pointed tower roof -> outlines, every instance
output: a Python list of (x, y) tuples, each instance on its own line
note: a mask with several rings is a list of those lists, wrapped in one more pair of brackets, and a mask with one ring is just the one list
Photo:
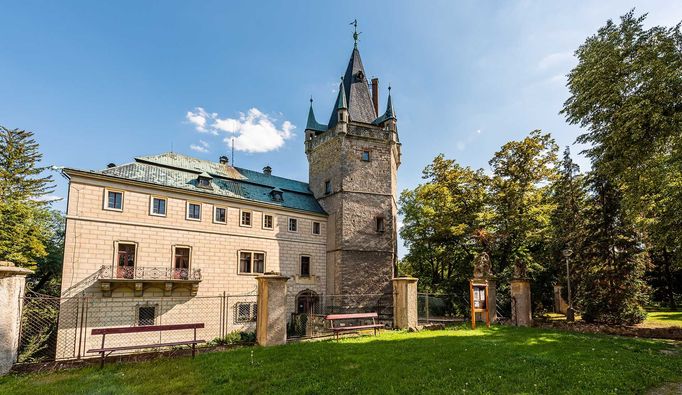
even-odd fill
[(337, 96), (336, 106), (336, 110), (345, 109), (347, 109), (347, 102), (344, 88), (343, 83), (343, 79), (342, 77), (342, 81), (339, 86), (339, 92)]
[(327, 130), (328, 129), (326, 125), (323, 125), (317, 122), (314, 113), (313, 108), (313, 104), (312, 106), (313, 101), (312, 96), (310, 100), (310, 105), (308, 117), (307, 121), (306, 130), (313, 130), (319, 132), (323, 132)]
[[(343, 93), (346, 98), (350, 120), (358, 122), (371, 123), (376, 119), (377, 115), (374, 109), (364, 68), (360, 56), (359, 50), (355, 47), (352, 52), (342, 83), (343, 89)], [(333, 127), (337, 122), (338, 118), (337, 111), (339, 106), (335, 106), (330, 118), (329, 127)]]
[(373, 121), (373, 124), (379, 125), (387, 120), (392, 119), (396, 119), (394, 110), (393, 110), (391, 94), (391, 88), (389, 85), (389, 91), (386, 110), (384, 114)]

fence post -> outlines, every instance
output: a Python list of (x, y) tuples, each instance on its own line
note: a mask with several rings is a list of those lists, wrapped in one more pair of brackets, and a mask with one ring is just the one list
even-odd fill
[(428, 293), (425, 294), (426, 300), (425, 304), (426, 310), (426, 321), (428, 325), (429, 323), (429, 304), (430, 294)]
[(287, 330), (286, 329), (287, 295), (286, 283), (290, 277), (283, 276), (276, 274), (267, 274), (256, 277), (258, 284), (258, 310), (256, 330), (256, 340), (259, 345), (266, 346), (282, 344), (286, 343)]
[(417, 283), (418, 279), (409, 277), (392, 278), (393, 285), (394, 301), (394, 329), (407, 329), (416, 330), (418, 325), (417, 296)]
[(0, 261), (0, 306), (4, 306), (2, 315), (0, 313), (0, 375), (6, 374), (17, 360), (19, 343), (21, 316), (25, 286), (25, 280), (27, 275), (34, 272), (27, 269), (15, 267), (12, 262)]

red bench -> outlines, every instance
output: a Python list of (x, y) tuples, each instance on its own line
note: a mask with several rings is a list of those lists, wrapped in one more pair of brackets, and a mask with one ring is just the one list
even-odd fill
[[(384, 325), (375, 323), (378, 318), (378, 313), (374, 312), (375, 313), (363, 313), (341, 314), (331, 314), (326, 316), (325, 319), (330, 322), (330, 329), (334, 334), (337, 341), (339, 333), (349, 331), (354, 331), (364, 329), (373, 329), (375, 337), (377, 333), (377, 329), (385, 327)], [(355, 320), (362, 320), (360, 319), (372, 320), (372, 324), (344, 326), (334, 326), (334, 321)]]
[[(129, 327), (121, 327), (97, 328), (92, 330), (92, 335), (102, 335), (102, 342), (100, 348), (91, 349), (86, 352), (91, 353), (100, 353), (101, 357), (100, 367), (103, 367), (106, 356), (110, 355), (113, 351), (120, 351), (142, 349), (190, 345), (192, 349), (192, 357), (194, 358), (197, 344), (205, 343), (205, 340), (197, 340), (196, 330), (204, 328), (204, 323), (195, 323), (191, 324), (161, 325), (156, 325)], [(171, 342), (129, 346), (111, 347), (105, 347), (105, 341), (106, 335), (119, 334), (171, 331), (178, 330), (188, 330), (193, 328), (193, 340)]]

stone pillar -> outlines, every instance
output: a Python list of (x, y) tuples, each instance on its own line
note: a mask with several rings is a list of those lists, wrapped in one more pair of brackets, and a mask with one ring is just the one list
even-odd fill
[(276, 274), (268, 274), (256, 277), (258, 284), (258, 299), (257, 297), (258, 308), (256, 334), (256, 340), (259, 345), (266, 346), (285, 344), (287, 333), (286, 329), (287, 319), (287, 288), (286, 283), (290, 277), (283, 276)]
[(416, 330), (418, 325), (417, 294), (417, 278), (406, 277), (392, 278), (393, 285), (394, 301), (394, 329), (407, 329)]
[(20, 333), (20, 327), (22, 304), (22, 298), (24, 294), (26, 275), (31, 274), (31, 270), (16, 267), (10, 262), (1, 261), (0, 264), (0, 306), (2, 306), (0, 317), (0, 376), (8, 372), (17, 359), (18, 346)]
[(532, 323), (532, 314), (530, 286), (530, 281), (527, 279), (512, 279), (511, 284), (512, 310), (512, 324), (519, 326), (530, 326)]
[(493, 279), (488, 279), (488, 302), (487, 300), (489, 310), (490, 322), (493, 323), (497, 322), (496, 309), (496, 281)]

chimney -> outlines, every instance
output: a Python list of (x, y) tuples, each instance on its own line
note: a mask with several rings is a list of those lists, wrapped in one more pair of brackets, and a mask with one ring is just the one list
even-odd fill
[(379, 103), (378, 82), (378, 78), (374, 77), (376, 78), (372, 78), (371, 82), (372, 92), (372, 99), (375, 111), (375, 113), (378, 117), (379, 113)]
[(224, 155), (219, 157), (219, 163), (222, 164), (227, 165), (229, 161), (227, 156)]
[(270, 166), (266, 165), (263, 169), (263, 174), (270, 176), (272, 173), (272, 168)]

